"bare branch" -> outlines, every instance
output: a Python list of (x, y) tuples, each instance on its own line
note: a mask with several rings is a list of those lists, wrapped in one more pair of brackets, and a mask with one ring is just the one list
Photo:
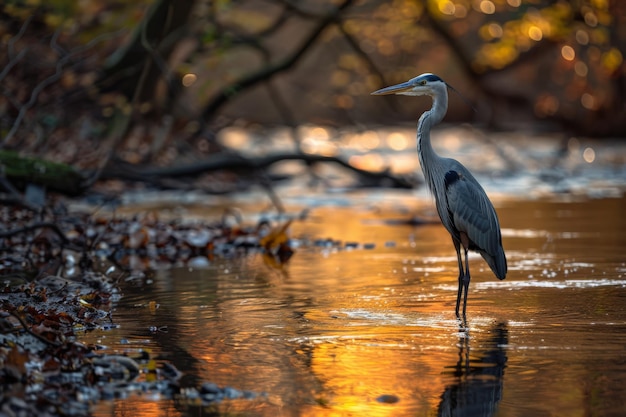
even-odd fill
[(31, 21), (33, 17), (31, 14), (24, 22), (17, 34), (9, 40), (8, 45), (8, 53), (11, 58), (14, 54), (14, 46), (17, 41), (22, 37)]
[(254, 73), (245, 76), (231, 84), (221, 89), (203, 110), (199, 121), (201, 126), (198, 132), (205, 126), (209, 118), (213, 117), (219, 109), (231, 99), (234, 95), (263, 81), (267, 80), (280, 73), (292, 68), (317, 40), (329, 25), (337, 21), (341, 12), (351, 4), (353, 0), (344, 0), (344, 2), (332, 11), (322, 17), (306, 39), (302, 43), (290, 56), (275, 64), (266, 66)]
[(237, 154), (226, 153), (215, 155), (209, 159), (195, 163), (176, 166), (152, 168), (140, 168), (121, 161), (115, 161), (102, 172), (101, 179), (109, 179), (114, 178), (127, 180), (157, 183), (157, 179), (196, 176), (202, 173), (224, 170), (249, 172), (263, 170), (279, 162), (291, 160), (301, 161), (307, 163), (335, 163), (356, 173), (363, 178), (388, 182), (390, 187), (401, 188), (413, 188), (414, 184), (403, 178), (395, 176), (387, 171), (377, 172), (368, 171), (357, 167), (340, 157), (301, 153), (274, 154), (255, 158), (247, 158)]
[[(13, 123), (11, 130), (7, 134), (0, 142), (0, 149), (13, 138), (20, 126), (22, 121), (29, 109), (33, 107), (42, 91), (47, 87), (60, 79), (66, 64), (75, 56), (88, 50), (100, 42), (114, 36), (122, 31), (103, 34), (96, 37), (83, 46), (75, 48), (58, 60), (55, 69), (55, 73), (49, 76), (43, 80), (34, 88), (28, 101), (21, 106), (17, 116)], [(64, 51), (64, 49), (57, 45), (56, 40), (58, 36), (58, 31), (56, 31), (50, 42), (50, 47), (57, 51)]]
[(15, 56), (14, 46), (17, 41), (22, 37), (26, 30), (33, 16), (29, 16), (24, 22), (21, 27), (17, 34), (11, 38), (8, 42), (7, 47), (7, 56), (11, 58), (0, 73), (0, 83), (13, 67), (18, 62), (22, 59), (26, 52), (27, 52), (28, 48), (23, 49)]
[(377, 75), (382, 82), (383, 85), (387, 85), (389, 84), (385, 78), (384, 74), (380, 70), (373, 61), (370, 56), (362, 49), (358, 43), (345, 29), (344, 25), (340, 24), (339, 23), (338, 27), (345, 39), (349, 45), (356, 53), (369, 67), (372, 72)]

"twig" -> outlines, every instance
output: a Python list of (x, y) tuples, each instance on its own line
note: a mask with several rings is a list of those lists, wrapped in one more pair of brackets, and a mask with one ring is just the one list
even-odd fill
[[(60, 58), (55, 67), (55, 73), (49, 76), (43, 80), (35, 87), (31, 93), (30, 99), (20, 107), (18, 115), (14, 121), (11, 129), (7, 134), (0, 142), (0, 148), (10, 141), (16, 133), (23, 119), (28, 111), (36, 102), (39, 96), (44, 89), (61, 78), (65, 64), (73, 57), (91, 48), (103, 40), (114, 36), (115, 32), (111, 33), (106, 33), (96, 37), (83, 46), (74, 49), (64, 56)], [(58, 30), (53, 36), (50, 43), (50, 48), (62, 52), (62, 48), (55, 43), (58, 36)]]
[(25, 20), (17, 34), (8, 41), (8, 45), (7, 47), (8, 51), (8, 55), (12, 57), (14, 53), (14, 46), (17, 41), (22, 37), (31, 21), (33, 19), (33, 15), (31, 15)]
[(389, 85), (386, 80), (385, 76), (376, 65), (369, 55), (364, 51), (359, 44), (346, 30), (343, 24), (339, 24), (337, 25), (343, 36), (349, 45), (356, 53), (369, 67), (372, 72), (377, 75), (382, 82), (383, 85)]
[(47, 339), (39, 334), (33, 331), (18, 314), (11, 310), (7, 310), (8, 314), (12, 316), (17, 319), (22, 326), (24, 330), (36, 338), (48, 345), (52, 346), (57, 347), (61, 346), (61, 344)]
[(4, 231), (0, 231), (0, 238), (4, 238), (11, 237), (16, 235), (34, 230), (43, 228), (47, 228), (53, 231), (61, 240), (63, 244), (67, 244), (71, 242), (64, 233), (56, 223), (44, 222), (39, 222), (41, 223), (36, 223), (19, 228)]
[(26, 30), (26, 29), (33, 17), (34, 16), (29, 16), (24, 22), (17, 34), (11, 38), (8, 42), (7, 47), (7, 56), (11, 58), (0, 73), (0, 81), (2, 81), (10, 71), (24, 56), (29, 48), (22, 49), (16, 56), (14, 53), (14, 46), (17, 41), (22, 37)]

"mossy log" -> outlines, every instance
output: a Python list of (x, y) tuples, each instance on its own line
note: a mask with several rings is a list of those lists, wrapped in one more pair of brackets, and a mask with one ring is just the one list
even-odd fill
[(0, 175), (10, 182), (13, 186), (19, 189), (23, 189), (29, 184), (35, 184), (44, 187), (48, 190), (61, 193), (66, 195), (75, 196), (81, 194), (84, 190), (88, 183), (85, 177), (81, 173), (71, 166), (65, 164), (53, 162), (33, 157), (23, 156), (16, 152), (12, 151), (0, 150)]

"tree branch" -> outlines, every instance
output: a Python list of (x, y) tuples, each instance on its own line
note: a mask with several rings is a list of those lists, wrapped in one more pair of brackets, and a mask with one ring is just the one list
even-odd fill
[[(60, 79), (67, 63), (75, 56), (88, 50), (103, 40), (113, 36), (118, 32), (106, 33), (96, 37), (86, 44), (76, 48), (67, 53), (58, 60), (55, 67), (55, 72), (41, 81), (32, 91), (29, 99), (26, 103), (22, 104), (10, 130), (5, 137), (0, 140), (0, 148), (3, 148), (6, 143), (10, 142), (13, 137), (16, 133), (20, 126), (29, 109), (35, 105), (39, 96), (44, 89)], [(55, 42), (59, 34), (58, 30), (53, 36), (50, 42), (50, 48), (62, 53), (63, 49)]]
[(349, 6), (353, 0), (345, 0), (334, 11), (330, 12), (322, 18), (313, 29), (309, 35), (295, 51), (290, 56), (275, 64), (266, 66), (257, 72), (245, 76), (231, 84), (221, 89), (205, 107), (202, 112), (200, 118), (200, 127), (197, 132), (200, 132), (210, 118), (214, 116), (220, 108), (228, 102), (233, 97), (242, 91), (270, 78), (293, 67), (317, 40), (327, 27), (338, 19), (340, 12)]
[(274, 154), (255, 158), (246, 158), (238, 154), (224, 153), (213, 156), (209, 159), (195, 163), (169, 167), (149, 168), (142, 168), (120, 161), (111, 162), (101, 174), (101, 179), (121, 179), (135, 181), (146, 181), (153, 182), (158, 179), (165, 178), (188, 177), (196, 176), (203, 173), (223, 170), (252, 172), (265, 169), (279, 162), (286, 161), (301, 161), (307, 163), (321, 162), (326, 163), (334, 163), (348, 169), (369, 180), (388, 182), (388, 187), (413, 189), (415, 184), (403, 178), (392, 175), (388, 171), (374, 172), (355, 167), (345, 160), (338, 157), (301, 153)]

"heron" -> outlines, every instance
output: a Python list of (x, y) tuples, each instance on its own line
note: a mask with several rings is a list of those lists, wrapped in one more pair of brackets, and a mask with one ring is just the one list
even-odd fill
[[(414, 96), (426, 95), (432, 97), (432, 107), (419, 118), (417, 129), (417, 152), (422, 171), (430, 191), (434, 197), (437, 211), (443, 225), (451, 236), (456, 251), (459, 273), (455, 314), (459, 317), (460, 302), (463, 297), (463, 306), (462, 313), (465, 318), (470, 277), (468, 254), (469, 250), (477, 252), (481, 255), (497, 278), (504, 279), (507, 272), (507, 260), (502, 244), (501, 233), (497, 213), (483, 188), (466, 167), (456, 160), (439, 156), (434, 150), (431, 144), (430, 134), (431, 128), (440, 122), (447, 112), (448, 100), (448, 88), (457, 91), (435, 74), (425, 73), (402, 83), (383, 88), (372, 93), (372, 95), (388, 95), (392, 94)], [(464, 252), (464, 263), (461, 254), (461, 245)]]

